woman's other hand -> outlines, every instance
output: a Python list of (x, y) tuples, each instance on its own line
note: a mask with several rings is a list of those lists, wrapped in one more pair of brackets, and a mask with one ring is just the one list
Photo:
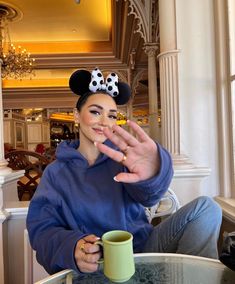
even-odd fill
[(93, 272), (97, 271), (98, 267), (97, 261), (100, 259), (101, 255), (100, 246), (95, 244), (95, 242), (100, 239), (94, 235), (88, 235), (77, 242), (75, 249), (75, 253), (74, 253), (77, 266), (81, 272)]
[(104, 153), (115, 161), (123, 163), (124, 166), (128, 168), (129, 173), (119, 173), (115, 178), (116, 181), (130, 183), (137, 182), (148, 179), (152, 177), (158, 173), (160, 166), (160, 161), (158, 153), (158, 149), (156, 144), (144, 131), (139, 125), (132, 121), (127, 121), (128, 126), (130, 127), (134, 135), (131, 134), (124, 129), (117, 125), (114, 125), (112, 129), (106, 128), (104, 129), (104, 133), (108, 139), (112, 141), (121, 151), (117, 151), (101, 143), (95, 143), (100, 152)]

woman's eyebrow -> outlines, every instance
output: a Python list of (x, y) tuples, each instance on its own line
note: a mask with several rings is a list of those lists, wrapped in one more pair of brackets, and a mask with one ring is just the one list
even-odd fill
[[(91, 107), (96, 107), (100, 109), (101, 110), (103, 110), (103, 107), (99, 105), (95, 104), (92, 104), (88, 106)], [(117, 113), (117, 110), (115, 109), (111, 109), (108, 111)]]

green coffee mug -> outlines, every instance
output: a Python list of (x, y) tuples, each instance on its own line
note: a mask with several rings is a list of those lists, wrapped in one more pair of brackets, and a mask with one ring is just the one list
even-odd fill
[(115, 231), (110, 231), (106, 233), (102, 236), (101, 241), (95, 242), (103, 247), (103, 259), (99, 260), (99, 263), (104, 263), (104, 273), (107, 278), (114, 282), (124, 282), (128, 280), (132, 277), (135, 272), (135, 267), (133, 251), (133, 238), (132, 234), (126, 231), (114, 230)]

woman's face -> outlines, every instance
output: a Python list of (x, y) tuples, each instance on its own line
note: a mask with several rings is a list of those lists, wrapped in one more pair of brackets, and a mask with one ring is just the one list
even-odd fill
[(94, 142), (95, 141), (103, 143), (107, 139), (103, 133), (104, 128), (111, 127), (116, 124), (117, 116), (117, 106), (115, 102), (111, 96), (104, 94), (94, 94), (89, 96), (87, 100), (80, 110), (77, 115), (77, 120), (80, 125), (79, 136), (80, 134), (80, 143)]

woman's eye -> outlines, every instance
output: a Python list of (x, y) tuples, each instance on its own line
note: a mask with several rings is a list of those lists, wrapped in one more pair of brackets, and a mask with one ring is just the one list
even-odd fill
[(117, 116), (115, 115), (110, 115), (109, 117), (112, 119), (117, 120)]
[(96, 110), (90, 110), (90, 113), (97, 115), (101, 114)]

